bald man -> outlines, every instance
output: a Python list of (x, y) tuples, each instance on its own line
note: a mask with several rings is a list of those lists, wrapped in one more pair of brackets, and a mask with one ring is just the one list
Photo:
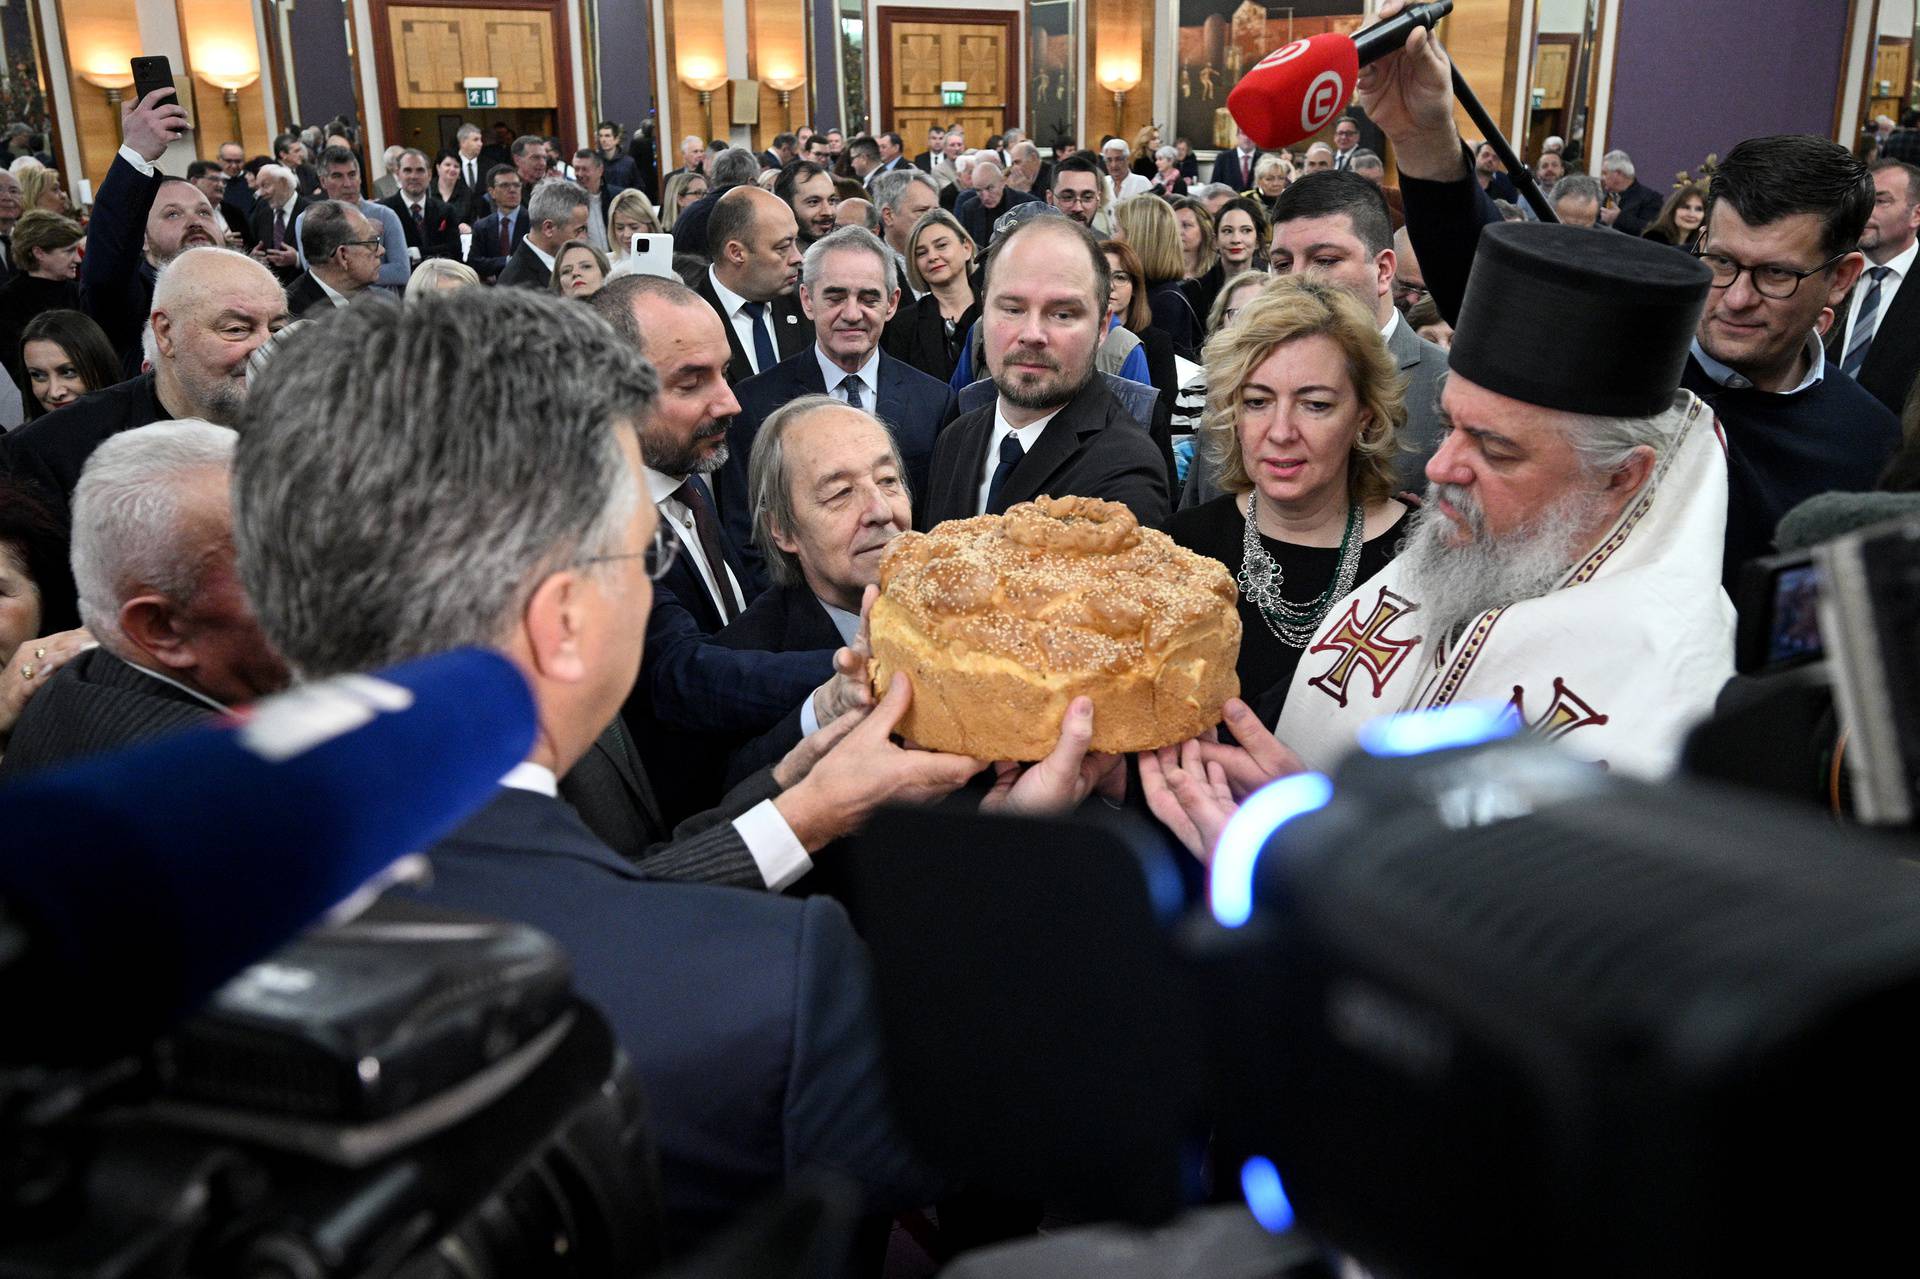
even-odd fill
[(802, 260), (797, 222), (791, 207), (775, 195), (750, 185), (732, 188), (715, 203), (706, 228), (711, 264), (696, 289), (722, 319), (731, 352), (726, 378), (730, 387), (805, 349), (813, 339), (813, 326), (805, 320), (796, 294)]
[(181, 251), (158, 272), (150, 306), (149, 370), (36, 420), (7, 438), (6, 446), (16, 469), (37, 479), (63, 501), (70, 496), (87, 459), (102, 440), (127, 430), (164, 420), (197, 418), (223, 425), (237, 425), (245, 402), (247, 358), (287, 321), (287, 300), (280, 283), (266, 267), (244, 254), (223, 248), (196, 246)]

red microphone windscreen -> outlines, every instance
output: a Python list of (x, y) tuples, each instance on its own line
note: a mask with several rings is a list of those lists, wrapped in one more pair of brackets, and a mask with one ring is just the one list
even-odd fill
[(1269, 54), (1241, 78), (1228, 97), (1228, 109), (1240, 127), (1264, 150), (1287, 147), (1323, 129), (1346, 106), (1356, 87), (1359, 66), (1357, 48), (1352, 38), (1341, 33), (1323, 33), (1285, 46)]

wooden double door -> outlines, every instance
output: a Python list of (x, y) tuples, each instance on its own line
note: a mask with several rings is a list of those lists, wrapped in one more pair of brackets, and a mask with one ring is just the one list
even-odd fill
[[(880, 115), (877, 131), (899, 132), (909, 157), (922, 151), (929, 127), (959, 124), (965, 128), (968, 145), (975, 148), (1021, 119), (1015, 61), (1018, 48), (1018, 12), (884, 7), (876, 9), (880, 84)], [(941, 82), (963, 81), (968, 85), (962, 106), (949, 107), (942, 104)]]

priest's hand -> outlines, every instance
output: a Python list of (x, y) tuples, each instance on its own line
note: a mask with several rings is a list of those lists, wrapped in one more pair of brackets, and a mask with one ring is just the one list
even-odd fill
[(835, 675), (813, 693), (816, 721), (824, 726), (850, 711), (870, 708), (874, 703), (871, 688), (869, 664), (871, 658), (870, 621), (871, 610), (878, 593), (878, 586), (868, 585), (863, 596), (859, 628), (852, 644), (838, 649), (834, 656)]
[(1248, 795), (1276, 778), (1304, 771), (1304, 765), (1296, 753), (1278, 741), (1244, 701), (1234, 697), (1226, 703), (1222, 718), (1238, 744), (1231, 745), (1212, 740), (1212, 732), (1197, 741), (1201, 759), (1210, 764), (1219, 766), (1235, 801), (1243, 801)]
[(149, 93), (139, 101), (126, 103), (121, 106), (123, 142), (150, 163), (157, 161), (171, 144), (188, 130), (190, 119), (172, 87), (163, 87)]
[(1064, 717), (1059, 741), (1047, 757), (1030, 765), (1004, 761), (995, 764), (996, 783), (982, 801), (981, 811), (1028, 815), (1054, 815), (1070, 811), (1097, 789), (1105, 791), (1118, 770), (1124, 783), (1123, 756), (1088, 752), (1093, 732), (1093, 699), (1083, 696), (1072, 700)]
[(912, 688), (905, 674), (896, 673), (885, 697), (822, 756), (801, 781), (772, 801), (802, 846), (812, 853), (831, 841), (858, 829), (882, 802), (931, 802), (953, 792), (984, 767), (983, 762), (963, 756), (901, 747), (890, 739), (911, 702)]
[(1213, 848), (1237, 806), (1221, 765), (1204, 760), (1199, 740), (1138, 755), (1143, 794), (1151, 812), (1202, 863), (1210, 866)]
[[(1391, 140), (1399, 173), (1416, 178), (1449, 182), (1469, 175), (1453, 112), (1452, 63), (1430, 30), (1415, 28), (1402, 50), (1390, 54), (1359, 70), (1357, 100), (1368, 116)], [(1383, 0), (1376, 18), (1389, 19), (1407, 7), (1407, 0)]]

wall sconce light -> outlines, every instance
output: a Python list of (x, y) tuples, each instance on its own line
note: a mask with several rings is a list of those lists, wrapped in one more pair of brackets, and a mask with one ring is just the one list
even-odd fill
[(237, 97), (239, 91), (253, 85), (259, 78), (258, 68), (247, 69), (243, 63), (236, 60), (227, 63), (220, 69), (201, 68), (195, 72), (199, 78), (222, 91), (223, 99), (230, 112), (234, 140), (241, 141), (243, 134), (243, 124)]
[(1124, 105), (1126, 94), (1137, 87), (1140, 81), (1139, 66), (1119, 63), (1107, 63), (1100, 67), (1097, 79), (1102, 88), (1113, 94), (1115, 106), (1115, 133), (1121, 133), (1124, 119)]
[(712, 104), (713, 94), (727, 83), (728, 77), (723, 67), (706, 58), (690, 58), (681, 65), (681, 81), (697, 92), (701, 106), (705, 114), (706, 138), (711, 139), (714, 135)]
[(126, 63), (116, 66), (112, 59), (102, 58), (98, 64), (106, 69), (81, 70), (80, 74), (83, 79), (104, 91), (110, 114), (114, 123), (117, 138), (124, 139), (121, 111), (125, 91), (135, 83), (130, 68)]
[(790, 102), (792, 94), (805, 83), (805, 78), (788, 68), (784, 68), (772, 74), (768, 75), (765, 82), (771, 88), (777, 92), (783, 113), (785, 130), (791, 132), (793, 128)]

